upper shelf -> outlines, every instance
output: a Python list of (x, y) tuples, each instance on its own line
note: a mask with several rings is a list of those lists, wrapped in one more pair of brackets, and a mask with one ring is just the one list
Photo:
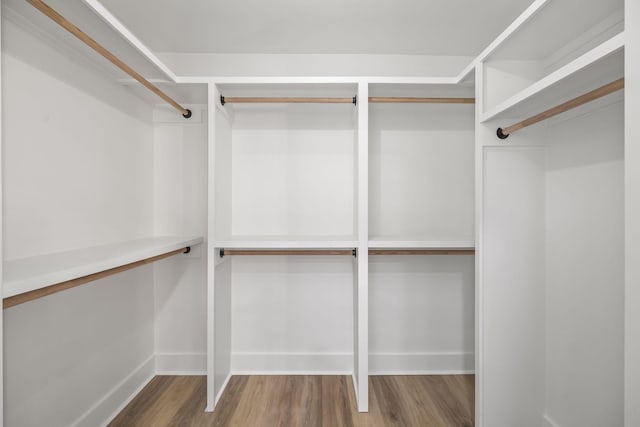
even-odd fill
[(354, 248), (358, 246), (358, 240), (353, 236), (253, 236), (235, 236), (227, 240), (215, 240), (214, 246), (220, 248), (251, 249), (343, 249)]
[(554, 72), (539, 80), (482, 114), (480, 118), (481, 123), (491, 120), (507, 118), (518, 119), (537, 113), (580, 95), (624, 76), (624, 33), (620, 33), (572, 61)]
[(474, 80), (470, 80), (456, 84), (421, 84), (399, 83), (369, 83), (369, 97), (434, 97), (457, 98), (473, 98), (475, 94)]
[(257, 83), (221, 83), (217, 85), (221, 95), (229, 97), (352, 97), (356, 95), (357, 91), (357, 83), (297, 83), (293, 84), (284, 82), (282, 83)]
[[(205, 84), (175, 85), (176, 76), (145, 47), (126, 39), (127, 28), (113, 26), (120, 23), (111, 21), (90, 7), (90, 3), (98, 3), (93, 1), (46, 0), (46, 4), (115, 56), (178, 102), (190, 104), (206, 103), (207, 88)], [(100, 71), (108, 78), (130, 87), (135, 94), (150, 104), (162, 104), (161, 99), (110, 62), (24, 0), (2, 0), (2, 17), (10, 22), (45, 41), (47, 48), (53, 48), (77, 62)], [(17, 50), (8, 49), (9, 55), (38, 55), (31, 48)], [(3, 52), (6, 44), (3, 40)]]
[(197, 245), (203, 242), (203, 237), (155, 237), (93, 247), (70, 251), (4, 261), (3, 297), (7, 298), (53, 285), (115, 268), (184, 248)]
[(522, 24), (488, 55), (487, 60), (516, 60), (541, 61), (545, 68), (552, 68), (555, 64), (565, 62), (573, 55), (582, 53), (612, 35), (622, 31), (624, 16), (624, 0), (537, 0), (538, 5), (527, 10), (523, 15), (527, 15)]
[(374, 236), (369, 239), (368, 246), (371, 249), (410, 249), (441, 250), (471, 250), (475, 249), (474, 241), (444, 241), (422, 240), (395, 239), (387, 238), (379, 238)]
[[(55, 0), (46, 0), (47, 4), (91, 37), (148, 79), (172, 80), (170, 76), (154, 64), (137, 49), (127, 41), (106, 22), (81, 1)], [(22, 26), (27, 26), (31, 30), (53, 42), (60, 47), (70, 49), (79, 54), (117, 79), (126, 79), (130, 77), (90, 49), (83, 43), (54, 22), (24, 0), (3, 0), (2, 3), (4, 16)]]

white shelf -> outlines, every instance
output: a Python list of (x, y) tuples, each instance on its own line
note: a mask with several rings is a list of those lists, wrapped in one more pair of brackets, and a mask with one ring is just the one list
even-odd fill
[[(468, 82), (451, 84), (450, 82), (438, 84), (386, 83), (369, 82), (369, 97), (432, 97), (475, 98), (475, 88), (472, 80)], [(469, 106), (473, 107), (473, 104), (453, 104), (460, 106)], [(426, 105), (424, 104), (410, 104), (413, 105)], [(436, 104), (441, 106), (444, 104)]]
[(422, 240), (394, 240), (383, 238), (376, 238), (369, 240), (368, 245), (369, 249), (418, 249), (441, 250), (471, 250), (475, 249), (474, 241), (444, 241)]
[[(184, 103), (196, 103), (202, 99), (206, 100), (206, 85), (200, 84), (197, 88), (174, 84), (177, 76), (164, 64), (143, 44), (95, 0), (83, 1), (58, 1), (49, 3), (53, 8), (67, 19), (87, 32), (89, 36), (98, 42), (146, 78), (156, 83), (161, 82), (162, 90), (175, 99), (179, 99)], [(118, 68), (110, 65), (108, 61), (95, 53), (81, 41), (26, 2), (19, 0), (4, 0), (2, 4), (3, 16), (38, 35), (77, 60), (101, 70), (115, 80), (131, 85), (129, 76)], [(158, 103), (158, 97), (136, 82), (131, 89), (138, 95), (153, 105)]]
[(533, 84), (481, 115), (480, 121), (484, 122), (497, 118), (519, 118), (538, 113), (556, 105), (623, 76), (624, 72), (624, 57), (623, 53), (624, 43), (624, 33), (620, 33), (571, 62)]
[(536, 0), (515, 22), (519, 24), (505, 32), (506, 37), (499, 37), (500, 41), (488, 52), (483, 52), (483, 56), (491, 60), (551, 60), (557, 55), (567, 54), (566, 49), (573, 50), (583, 45), (588, 44), (591, 40), (613, 28), (620, 28), (624, 17), (622, 0), (603, 1), (599, 0)]
[(227, 240), (218, 240), (214, 241), (214, 247), (220, 248), (239, 249), (350, 249), (358, 246), (358, 241), (352, 236), (305, 236), (301, 237), (285, 236), (245, 236), (243, 237), (237, 237)]
[(194, 246), (203, 243), (203, 237), (154, 237), (70, 251), (4, 261), (3, 297), (6, 298), (74, 279), (114, 268), (183, 248), (189, 246)]

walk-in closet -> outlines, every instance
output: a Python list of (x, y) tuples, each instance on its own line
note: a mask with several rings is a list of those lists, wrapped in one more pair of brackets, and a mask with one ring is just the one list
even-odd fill
[(640, 427), (640, 165), (640, 3), (634, 0), (493, 0), (455, 4), (443, 0), (299, 3), (291, 0), (235, 2), (174, 2), (167, 0), (1, 0), (1, 211), (0, 426), (319, 426)]

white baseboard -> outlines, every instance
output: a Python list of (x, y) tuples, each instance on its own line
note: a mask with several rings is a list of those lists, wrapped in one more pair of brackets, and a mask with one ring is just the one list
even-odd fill
[(231, 371), (233, 375), (351, 375), (353, 371), (353, 354), (349, 353), (281, 353), (231, 353)]
[(155, 357), (153, 354), (139, 366), (75, 421), (71, 427), (85, 427), (105, 426), (114, 419), (135, 396), (152, 380), (155, 375), (154, 362)]
[(470, 374), (474, 374), (474, 357), (473, 353), (370, 353), (369, 358), (369, 375), (449, 375)]
[(544, 415), (543, 418), (543, 427), (560, 427), (556, 422), (551, 419), (550, 419), (548, 415)]
[(207, 375), (206, 353), (156, 353), (155, 366), (156, 375)]

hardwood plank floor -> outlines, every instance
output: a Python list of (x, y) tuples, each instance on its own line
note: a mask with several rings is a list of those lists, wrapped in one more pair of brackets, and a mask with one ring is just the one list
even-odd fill
[(351, 378), (347, 376), (233, 376), (230, 381), (214, 413), (205, 413), (206, 381), (205, 376), (156, 376), (109, 425), (113, 427), (211, 426), (266, 427), (383, 427), (391, 426), (415, 427), (470, 427), (474, 425), (474, 377), (470, 375), (454, 376), (370, 376), (370, 413), (358, 413)]

